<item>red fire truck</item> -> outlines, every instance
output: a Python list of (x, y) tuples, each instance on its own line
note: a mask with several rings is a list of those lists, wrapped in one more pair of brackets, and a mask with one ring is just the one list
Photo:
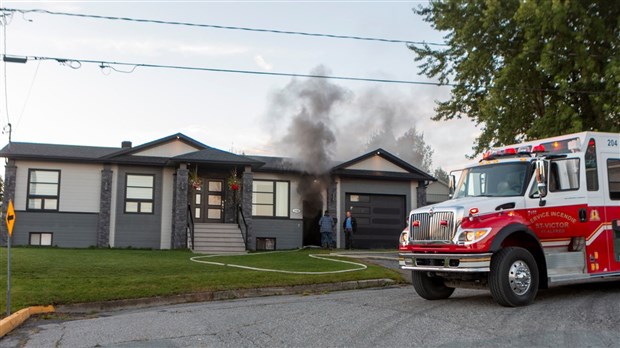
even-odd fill
[(540, 288), (620, 277), (620, 133), (583, 132), (493, 149), (484, 154), (481, 161), (450, 174), (451, 200), (414, 210), (409, 215), (408, 226), (400, 237), (399, 263), (401, 268), (412, 271), (413, 286), (420, 296), (429, 300), (447, 299), (457, 287), (490, 289), (493, 298), (500, 304), (506, 306), (521, 306), (531, 304)]

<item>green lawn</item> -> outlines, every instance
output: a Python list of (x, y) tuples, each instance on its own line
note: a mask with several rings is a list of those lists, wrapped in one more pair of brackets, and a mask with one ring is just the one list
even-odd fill
[[(367, 279), (388, 278), (401, 281), (398, 272), (370, 264), (366, 270), (344, 273), (316, 275), (287, 274), (255, 271), (191, 262), (190, 258), (198, 254), (179, 250), (169, 251), (98, 249), (18, 248), (12, 250), (12, 280), (11, 303), (12, 311), (31, 305), (64, 304), (145, 297), (218, 290), (324, 283)], [(263, 268), (270, 268), (295, 271), (331, 271), (352, 268), (356, 266), (314, 259), (307, 255), (323, 252), (318, 250), (301, 250), (292, 252), (255, 254), (244, 256), (220, 256), (203, 260)], [(6, 247), (0, 250), (0, 312), (6, 309)]]

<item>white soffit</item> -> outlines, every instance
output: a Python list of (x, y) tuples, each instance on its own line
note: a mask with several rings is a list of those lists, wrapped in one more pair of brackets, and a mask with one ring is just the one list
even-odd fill
[(388, 172), (409, 173), (408, 171), (378, 155), (375, 155), (371, 157), (347, 167), (344, 169), (351, 170), (356, 170), (379, 171)]
[(169, 157), (172, 157), (193, 152), (197, 151), (202, 149), (197, 148), (179, 140), (176, 140), (169, 142), (153, 147), (144, 150), (133, 154), (133, 155), (138, 156)]

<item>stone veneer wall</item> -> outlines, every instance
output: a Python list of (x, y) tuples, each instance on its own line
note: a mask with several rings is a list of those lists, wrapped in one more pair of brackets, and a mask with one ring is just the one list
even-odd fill
[(412, 207), (412, 209), (413, 209), (427, 205), (427, 201), (426, 186), (423, 182), (419, 182), (417, 189), (416, 187), (417, 199), (417, 207)]
[(252, 201), (253, 179), (253, 174), (250, 167), (248, 165), (243, 173), (242, 178), (242, 183), (241, 202), (243, 214), (248, 227), (246, 235), (247, 248), (251, 250), (256, 250), (256, 242), (252, 226)]
[(331, 178), (330, 176), (327, 191), (327, 209), (330, 213), (330, 214), (333, 218), (337, 218), (337, 184), (332, 176)]
[(110, 228), (112, 193), (112, 189), (113, 171), (111, 170), (109, 165), (105, 165), (103, 170), (101, 172), (102, 174), (101, 179), (100, 208), (97, 226), (97, 247), (109, 247)]
[(188, 200), (189, 179), (188, 177), (189, 171), (184, 164), (177, 171), (175, 177), (174, 197), (173, 206), (174, 213), (173, 218), (173, 223), (171, 241), (171, 247), (174, 249), (182, 249), (187, 247), (187, 235), (186, 228), (187, 224), (188, 206), (187, 208)]

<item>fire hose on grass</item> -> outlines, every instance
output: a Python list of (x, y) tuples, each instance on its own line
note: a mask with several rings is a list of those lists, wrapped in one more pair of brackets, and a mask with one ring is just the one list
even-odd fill
[[(300, 250), (293, 250), (289, 251), (278, 251), (263, 253), (244, 254), (216, 255), (211, 255), (197, 256), (190, 258), (191, 261), (206, 264), (227, 267), (231, 267), (249, 270), (267, 272), (272, 272), (288, 274), (295, 274), (318, 275), (343, 273), (359, 271), (367, 269), (366, 265), (360, 263), (330, 258), (323, 254), (309, 254), (308, 256), (315, 259), (346, 264), (350, 265), (355, 267), (342, 270), (330, 271), (292, 271), (255, 267), (204, 260), (209, 258), (225, 256), (248, 256), (263, 255), (273, 253), (281, 253), (298, 251)], [(344, 257), (344, 255), (329, 255), (332, 257)]]

